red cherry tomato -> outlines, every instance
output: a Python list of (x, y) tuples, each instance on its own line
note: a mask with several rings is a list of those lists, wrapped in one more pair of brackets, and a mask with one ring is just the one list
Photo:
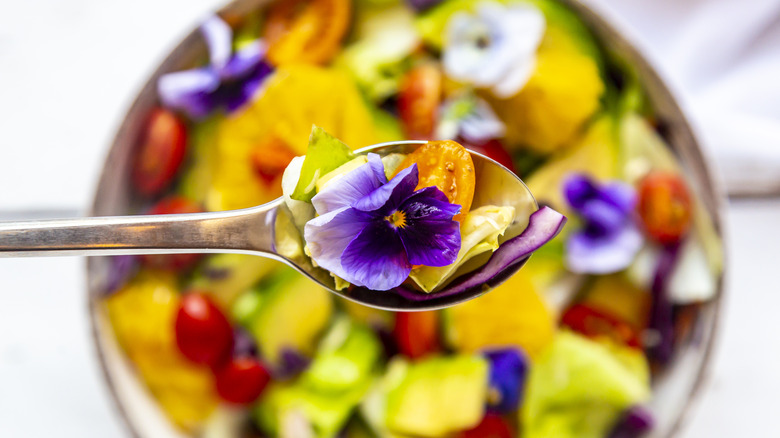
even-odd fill
[(492, 159), (506, 167), (513, 172), (517, 173), (511, 156), (507, 151), (500, 140), (496, 139), (492, 139), (483, 143), (475, 144), (470, 143), (464, 140), (462, 142), (466, 148), (482, 154)]
[(438, 328), (439, 316), (436, 311), (426, 311), (422, 312), (397, 312), (394, 330), (394, 337), (401, 352), (410, 358), (416, 359), (439, 350)]
[(165, 109), (155, 108), (151, 113), (142, 133), (132, 170), (132, 180), (137, 191), (143, 195), (150, 196), (158, 194), (168, 187), (179, 169), (184, 159), (186, 150), (186, 128), (183, 122), (173, 113)]
[(462, 432), (458, 436), (458, 438), (512, 438), (514, 435), (508, 423), (499, 415), (488, 413), (475, 428)]
[(228, 402), (236, 404), (249, 404), (255, 401), (260, 395), (269, 382), (271, 378), (269, 371), (256, 359), (251, 357), (235, 358), (225, 366), (219, 369), (215, 374), (217, 392), (222, 399)]
[[(182, 254), (150, 254), (141, 256), (141, 260), (144, 265), (151, 268), (172, 271), (182, 271), (195, 265), (203, 255), (192, 253), (184, 253)], [(147, 212), (152, 215), (167, 214), (197, 213), (203, 211), (199, 205), (185, 198), (177, 196), (171, 196), (160, 201)]]
[(196, 363), (215, 367), (223, 363), (230, 355), (233, 343), (233, 334), (232, 327), (223, 313), (211, 300), (207, 295), (197, 292), (186, 293), (182, 298), (175, 322), (175, 331), (176, 343), (183, 356)]
[(662, 244), (668, 244), (677, 242), (686, 234), (690, 227), (692, 214), (691, 209), (691, 198), (687, 186), (681, 177), (674, 174), (662, 172), (653, 172), (646, 176), (640, 184), (639, 193), (638, 211), (648, 235), (654, 240)]
[(435, 129), (438, 118), (438, 110), (441, 99), (442, 89), (442, 75), (438, 67), (431, 63), (426, 63), (411, 69), (402, 80), (398, 98), (398, 108), (399, 114), (405, 134), (409, 139), (431, 139)]
[(562, 325), (591, 338), (608, 338), (620, 344), (638, 348), (640, 347), (639, 331), (626, 322), (600, 311), (583, 304), (575, 304), (564, 312), (561, 321)]

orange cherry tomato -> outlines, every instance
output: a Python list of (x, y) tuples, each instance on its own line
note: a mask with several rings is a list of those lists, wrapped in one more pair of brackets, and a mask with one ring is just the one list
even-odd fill
[(245, 405), (252, 403), (259, 397), (271, 379), (269, 371), (256, 359), (252, 357), (242, 357), (231, 360), (228, 364), (216, 371), (215, 375), (216, 379), (216, 388), (217, 392), (222, 399), (230, 403)]
[(264, 37), (268, 45), (267, 58), (275, 65), (298, 63), (320, 64), (329, 61), (338, 51), (350, 24), (352, 9), (351, 0), (277, 0), (268, 10), (264, 32)]
[(393, 335), (402, 354), (407, 356), (412, 359), (416, 359), (422, 357), (439, 350), (440, 345), (438, 336), (439, 314), (435, 311), (426, 311), (422, 312), (401, 312), (397, 313)]
[[(191, 253), (183, 253), (181, 254), (149, 254), (141, 256), (141, 261), (145, 266), (156, 269), (160, 269), (170, 271), (181, 271), (193, 267), (201, 258), (203, 254)], [(160, 201), (147, 212), (152, 215), (165, 214), (199, 213), (203, 211), (199, 205), (185, 198), (178, 196), (170, 196)]]
[(579, 333), (591, 338), (607, 338), (620, 344), (636, 348), (641, 346), (640, 342), (639, 331), (627, 323), (606, 313), (583, 304), (575, 304), (564, 313), (561, 319), (561, 324)]
[(475, 185), (475, 171), (473, 162), (470, 154), (464, 147), (454, 141), (447, 140), (443, 141), (431, 141), (409, 154), (396, 170), (396, 174), (401, 170), (416, 164), (419, 172), (419, 180), (417, 189), (434, 186), (440, 189), (447, 197), (450, 202), (461, 206), (461, 212), (453, 218), (460, 222), (469, 211), (473, 200)]
[(228, 358), (233, 346), (233, 334), (232, 327), (223, 313), (205, 293), (192, 292), (184, 295), (181, 300), (174, 327), (176, 343), (181, 353), (192, 362), (216, 367), (223, 363)]
[(442, 75), (438, 67), (432, 63), (426, 63), (411, 69), (404, 77), (400, 85), (398, 100), (398, 109), (405, 135), (410, 139), (430, 139), (434, 133), (438, 117), (438, 110), (442, 93)]
[(267, 185), (270, 185), (277, 181), (291, 161), (296, 155), (287, 143), (275, 136), (266, 139), (253, 150), (251, 157), (253, 168), (258, 177)]
[(515, 436), (512, 431), (508, 423), (499, 415), (488, 413), (475, 428), (462, 432), (458, 436), (458, 438), (511, 438)]
[(648, 235), (654, 240), (662, 244), (668, 244), (677, 242), (686, 234), (690, 227), (692, 217), (690, 192), (682, 178), (675, 174), (663, 172), (653, 172), (646, 176), (640, 183), (639, 194), (638, 211)]
[(142, 133), (132, 170), (132, 180), (137, 191), (143, 195), (152, 196), (161, 192), (169, 186), (182, 164), (186, 151), (186, 128), (183, 122), (172, 112), (161, 108), (154, 108), (151, 113)]

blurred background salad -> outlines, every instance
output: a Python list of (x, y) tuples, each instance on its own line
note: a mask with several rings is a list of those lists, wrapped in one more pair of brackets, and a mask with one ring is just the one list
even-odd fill
[[(220, 3), (214, 1), (118, 4), (43, 1), (5, 4), (0, 11), (0, 124), (3, 134), (4, 171), (0, 177), (4, 186), (0, 206), (7, 216), (52, 214), (49, 210), (78, 209), (87, 204), (104, 148), (123, 109), (146, 74), (184, 32), (199, 22)], [(695, 1), (682, 6), (670, 1), (647, 5), (628, 1), (612, 7), (597, 1), (594, 5), (626, 26), (679, 89), (705, 141), (723, 169), (730, 192), (738, 195), (772, 193), (776, 186), (775, 150), (769, 147), (778, 136), (777, 86), (766, 71), (772, 71), (772, 43), (778, 41), (777, 2), (753, 2), (748, 9), (733, 2)], [(4, 261), (6, 307), (0, 312), (0, 388), (0, 423), (14, 436), (35, 436), (53, 432), (66, 436), (102, 436), (119, 434), (120, 427), (109, 407), (91, 351), (84, 313), (82, 275), (75, 260)], [(714, 376), (684, 436), (756, 434), (775, 426), (768, 395), (777, 383), (772, 373), (780, 359), (771, 337), (773, 310), (780, 302), (770, 294), (771, 263), (778, 251), (766, 242), (777, 234), (772, 226), (780, 214), (780, 207), (770, 199), (759, 201), (736, 201), (731, 210), (732, 281), (722, 346), (716, 358)], [(542, 134), (530, 140), (543, 153), (555, 147), (556, 139)], [(376, 86), (366, 92), (379, 100), (385, 92), (381, 81), (371, 80)], [(738, 29), (742, 33), (724, 32), (723, 28)]]

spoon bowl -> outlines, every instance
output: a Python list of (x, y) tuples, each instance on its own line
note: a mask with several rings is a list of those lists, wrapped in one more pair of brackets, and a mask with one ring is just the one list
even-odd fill
[[(314, 266), (309, 258), (304, 255), (301, 247), (291, 249), (279, 239), (292, 225), (291, 216), (281, 197), (266, 204), (241, 210), (183, 214), (98, 217), (0, 223), (0, 257), (52, 256), (71, 255), (85, 256), (190, 253), (243, 253), (276, 259), (292, 267), (335, 294), (367, 306), (396, 311), (416, 311), (443, 308), (471, 299), (484, 293), (496, 284), (472, 286), (449, 290), (447, 286), (441, 291), (426, 295), (407, 289), (383, 292), (354, 287), (339, 291), (328, 271)], [(510, 206), (515, 207), (515, 216), (499, 243), (520, 235), (527, 226), (530, 215), (539, 208), (527, 187), (513, 172), (482, 154), (471, 152), (474, 163), (477, 189), (472, 207), (487, 205)], [(383, 156), (395, 153), (410, 153), (426, 141), (404, 141), (379, 144), (359, 149), (358, 153), (373, 152)], [(505, 280), (524, 264), (524, 259), (507, 267), (499, 276)], [(469, 261), (472, 271), (489, 260), (490, 254)], [(471, 273), (456, 271), (456, 282)]]

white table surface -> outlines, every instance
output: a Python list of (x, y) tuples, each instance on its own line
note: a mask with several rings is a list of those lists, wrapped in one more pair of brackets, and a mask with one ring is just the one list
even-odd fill
[[(88, 204), (107, 145), (122, 114), (144, 78), (182, 35), (220, 2), (216, 0), (136, 0), (132, 2), (97, 0), (3, 0), (0, 4), (0, 183), (0, 216), (4, 211), (60, 209), (84, 210)], [(111, 437), (125, 434), (102, 381), (88, 327), (82, 260), (73, 258), (55, 259), (7, 259), (0, 262), (0, 290), (4, 305), (0, 307), (0, 437)], [(771, 436), (779, 430), (780, 346), (775, 337), (780, 330), (780, 294), (775, 280), (780, 251), (780, 199), (757, 201), (738, 201), (730, 207), (730, 282), (720, 338), (710, 379), (682, 437)]]

